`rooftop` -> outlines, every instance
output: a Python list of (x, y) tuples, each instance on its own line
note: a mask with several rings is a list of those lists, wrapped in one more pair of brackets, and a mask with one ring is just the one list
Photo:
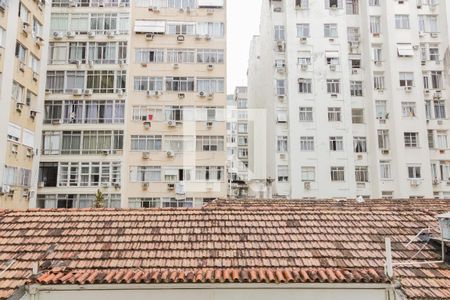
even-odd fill
[[(259, 200), (237, 201), (220, 200), (200, 209), (171, 209), (121, 210), (107, 209), (6, 211), (0, 214), (0, 275), (0, 299), (8, 298), (20, 287), (30, 282), (46, 284), (185, 283), (223, 282), (290, 283), (316, 282), (329, 283), (384, 283), (388, 280), (384, 275), (385, 248), (384, 237), (391, 237), (394, 262), (419, 261), (435, 261), (441, 259), (440, 252), (432, 245), (417, 240), (406, 246), (423, 228), (439, 231), (436, 215), (450, 211), (450, 200), (372, 200), (361, 203), (354, 201), (337, 202), (332, 200), (314, 201)], [(450, 268), (448, 264), (425, 264), (396, 267), (394, 281), (400, 281), (401, 291), (410, 299), (450, 299)], [(32, 262), (39, 262), (40, 275), (32, 276)]]

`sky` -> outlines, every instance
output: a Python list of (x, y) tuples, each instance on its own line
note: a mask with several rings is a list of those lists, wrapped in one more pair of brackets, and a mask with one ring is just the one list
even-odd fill
[(227, 89), (228, 94), (233, 94), (236, 86), (247, 85), (247, 74), (249, 50), (250, 43), (253, 36), (259, 34), (259, 27), (261, 4), (261, 0), (227, 0), (227, 42), (228, 62), (227, 66), (228, 70), (227, 79)]

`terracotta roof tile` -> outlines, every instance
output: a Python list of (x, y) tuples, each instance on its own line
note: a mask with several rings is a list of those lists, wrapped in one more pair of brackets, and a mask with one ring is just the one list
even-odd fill
[[(16, 262), (0, 277), (0, 299), (7, 298), (19, 287), (33, 280), (31, 275), (32, 263), (39, 260), (42, 273), (37, 280), (42, 284), (158, 283), (255, 282), (263, 283), (342, 282), (386, 282), (383, 274), (384, 254), (384, 237), (391, 236), (394, 261), (407, 261), (422, 249), (416, 260), (438, 260), (441, 256), (432, 245), (419, 242), (408, 243), (421, 229), (429, 227), (437, 229), (436, 215), (450, 210), (450, 201), (440, 200), (374, 200), (359, 204), (354, 201), (338, 202), (330, 200), (318, 201), (264, 201), (260, 200), (234, 201), (216, 201), (201, 209), (101, 210), (54, 210), (0, 211), (0, 270), (13, 258)], [(411, 299), (450, 299), (450, 268), (446, 264), (404, 267), (395, 269), (404, 294)]]

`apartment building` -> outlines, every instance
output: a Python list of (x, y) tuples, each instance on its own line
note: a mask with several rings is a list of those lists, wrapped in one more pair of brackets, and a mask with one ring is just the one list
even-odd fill
[(228, 193), (228, 197), (243, 197), (247, 195), (248, 191), (248, 115), (247, 87), (236, 87), (234, 95), (230, 95), (228, 98), (227, 115), (227, 149), (228, 153), (227, 157), (228, 165), (228, 178), (229, 182)]
[(202, 205), (204, 201), (226, 195), (225, 152), (224, 140), (226, 135), (225, 114), (226, 99), (225, 92), (225, 26), (226, 16), (224, 1), (216, 0), (179, 1), (165, 0), (52, 0), (49, 59), (47, 77), (43, 142), (37, 207), (91, 207), (98, 189), (104, 194), (104, 206), (137, 208), (158, 207), (189, 207)]
[[(250, 156), (250, 169), (254, 171), (253, 179), (274, 181), (272, 186), (274, 195), (296, 198), (353, 197), (450, 197), (450, 189), (448, 136), (450, 127), (448, 118), (449, 92), (448, 72), (449, 26), (450, 9), (447, 1), (429, 0), (410, 1), (358, 0), (271, 0), (263, 2), (261, 21), (261, 34), (253, 40), (249, 71), (249, 107), (267, 110), (267, 132), (261, 132), (261, 127), (251, 125)], [(267, 139), (267, 153), (258, 151), (257, 143), (260, 136)]]
[(45, 80), (45, 76), (41, 76), (45, 71), (47, 50), (45, 37), (48, 29), (46, 25), (50, 12), (49, 7), (44, 0), (0, 0), (0, 108), (0, 129), (3, 133), (0, 137), (0, 160), (2, 164), (0, 171), (0, 208), (28, 208), (30, 202), (35, 198), (37, 173), (33, 171), (37, 167), (36, 151), (38, 147), (41, 121), (41, 109)]

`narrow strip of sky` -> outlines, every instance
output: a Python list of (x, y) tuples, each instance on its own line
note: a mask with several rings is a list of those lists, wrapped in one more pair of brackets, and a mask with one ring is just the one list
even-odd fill
[(227, 74), (228, 78), (228, 83), (227, 92), (232, 95), (236, 86), (243, 86), (247, 85), (247, 74), (249, 50), (251, 40), (253, 36), (259, 34), (259, 28), (261, 5), (261, 0), (227, 0), (227, 33), (228, 45), (227, 43), (228, 62), (227, 66), (228, 70)]

